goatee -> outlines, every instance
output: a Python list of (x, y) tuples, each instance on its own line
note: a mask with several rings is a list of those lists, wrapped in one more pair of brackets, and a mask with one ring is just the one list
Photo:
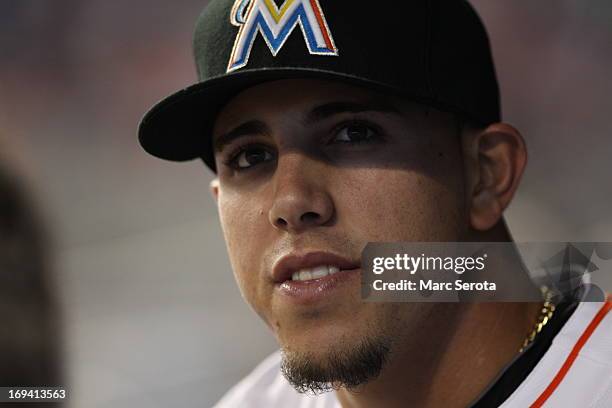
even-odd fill
[(315, 353), (287, 351), (283, 350), (282, 354), (281, 371), (284, 376), (295, 389), (301, 393), (318, 394), (341, 388), (353, 389), (374, 379), (379, 375), (387, 360), (391, 347), (391, 340), (382, 337), (374, 339), (367, 339), (347, 348), (329, 350), (324, 358)]

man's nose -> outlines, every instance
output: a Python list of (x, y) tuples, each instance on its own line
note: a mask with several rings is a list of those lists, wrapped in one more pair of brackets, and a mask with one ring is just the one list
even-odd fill
[(298, 233), (313, 227), (321, 226), (329, 223), (334, 215), (334, 205), (326, 187), (324, 165), (299, 154), (292, 154), (279, 159), (273, 181), (274, 195), (272, 204), (269, 213), (269, 219), (273, 227), (293, 233)]

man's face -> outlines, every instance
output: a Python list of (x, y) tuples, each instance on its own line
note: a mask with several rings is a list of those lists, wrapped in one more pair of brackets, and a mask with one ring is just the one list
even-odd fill
[(361, 302), (360, 294), (360, 255), (366, 244), (373, 241), (460, 241), (468, 228), (460, 138), (454, 116), (360, 88), (333, 82), (313, 80), (283, 80), (259, 85), (243, 92), (231, 100), (219, 114), (213, 131), (218, 179), (217, 199), (221, 223), (234, 272), (243, 296), (273, 331), (287, 356), (306, 356), (310, 362), (324, 366), (330, 355), (345, 352), (379, 338), (392, 339), (404, 335), (419, 324), (419, 306)]

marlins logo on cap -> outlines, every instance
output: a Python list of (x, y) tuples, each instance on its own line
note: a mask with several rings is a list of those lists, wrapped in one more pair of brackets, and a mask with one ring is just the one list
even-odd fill
[(338, 52), (318, 0), (286, 0), (279, 9), (274, 0), (236, 0), (231, 12), (231, 23), (240, 28), (235, 41), (228, 66), (227, 73), (247, 65), (252, 47), (258, 32), (262, 34), (272, 54), (276, 56), (291, 33), (299, 23), (310, 54), (337, 56)]

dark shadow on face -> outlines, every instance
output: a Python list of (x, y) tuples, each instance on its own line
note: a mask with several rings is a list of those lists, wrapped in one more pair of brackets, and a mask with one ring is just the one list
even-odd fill
[[(284, 80), (265, 83), (246, 90), (229, 102), (220, 114), (215, 126), (213, 143), (220, 178), (227, 178), (229, 172), (241, 180), (255, 179), (278, 170), (284, 156), (297, 155), (330, 168), (391, 169), (417, 172), (450, 189), (460, 190), (462, 169), (460, 135), (456, 116), (389, 95), (340, 83), (314, 80)], [(240, 169), (228, 167), (228, 162), (236, 156), (235, 145), (245, 155), (242, 164), (251, 167)], [(262, 150), (269, 152), (269, 162), (264, 161)]]

